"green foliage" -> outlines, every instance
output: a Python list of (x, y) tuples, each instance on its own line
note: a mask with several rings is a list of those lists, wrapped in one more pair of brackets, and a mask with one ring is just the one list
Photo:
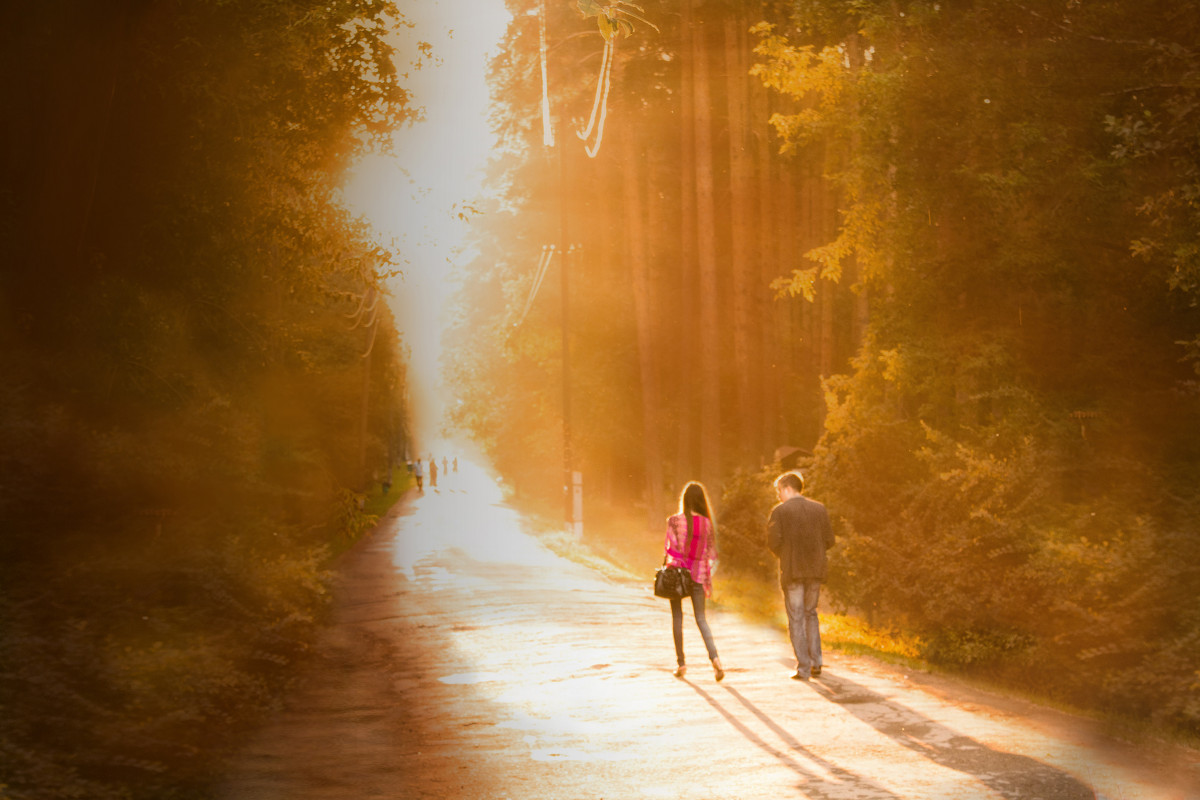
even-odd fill
[(1194, 580), (1195, 537), (1173, 535), (1163, 514), (1166, 485), (1136, 479), (1137, 464), (1104, 458), (1082, 443), (1071, 444), (1069, 432), (1038, 421), (1039, 407), (1028, 398), (1017, 404), (1010, 399), (1009, 416), (982, 430), (954, 438), (917, 421), (899, 420), (889, 404), (871, 407), (844, 400), (830, 416), (830, 427), (808, 472), (828, 488), (823, 498), (842, 520), (829, 585), (835, 600), (872, 619), (893, 621), (922, 634), (922, 656), (937, 663), (980, 669), (1020, 682), (1030, 666), (1057, 676), (1043, 688), (1083, 705), (1095, 704), (1100, 686), (1107, 707), (1145, 715), (1185, 729), (1194, 726), (1190, 663), (1164, 652), (1197, 654), (1189, 615), (1196, 604), (1187, 588)]
[(773, 487), (773, 481), (780, 471), (776, 464), (759, 471), (738, 470), (726, 481), (719, 508), (719, 554), (722, 563), (744, 574), (752, 575), (764, 581), (778, 582), (777, 559), (766, 547), (766, 522), (770, 512), (777, 501)]
[(379, 519), (376, 515), (365, 512), (365, 494), (342, 489), (339, 493), (339, 516), (337, 526), (341, 534), (355, 541), (376, 525)]
[[(13, 787), (40, 797), (69, 797), (82, 790), (88, 796), (125, 796), (122, 786), (159, 790), (200, 780), (216, 746), (211, 740), (214, 731), (235, 732), (240, 724), (269, 708), (288, 665), (305, 654), (327, 586), (323, 548), (302, 546), (278, 533), (254, 537), (258, 545), (231, 534), (221, 542), (217, 551), (181, 553), (177, 542), (153, 541), (146, 552), (94, 557), (43, 583), (37, 604), (9, 605), (4, 616), (5, 652), (6, 715), (13, 723), (17, 756), (5, 761), (5, 773)], [(75, 777), (57, 786), (43, 784), (39, 771), (53, 767)], [(59, 762), (61, 752), (74, 754), (69, 762)]]
[(0, 198), (29, 197), (20, 206), (5, 200), (0, 249), (11, 268), (0, 274), (0, 365), (9, 378), (0, 392), (0, 527), (6, 532), (0, 547), (0, 773), (12, 798), (140, 798), (200, 794), (214, 764), (250, 719), (272, 706), (296, 659), (303, 657), (326, 604), (330, 544), (369, 525), (354, 495), (402, 440), (404, 375), (399, 338), (384, 304), (366, 314), (395, 263), (335, 201), (349, 161), (410, 115), (386, 39), (397, 10), (375, 1), (94, 3), (80, 1), (27, 8), (9, 31), (0, 97), (13, 112), (10, 130), (22, 144), (6, 150)]
[(932, 633), (921, 649), (921, 657), (931, 662), (959, 667), (986, 667), (1020, 658), (1022, 654), (1030, 648), (1033, 642), (1032, 637), (1021, 633), (1003, 632), (991, 629), (976, 630), (941, 627)]
[[(1197, 337), (1191, 247), (1200, 223), (1194, 213), (1194, 84), (1193, 19), (1163, 5), (1154, 13), (1117, 3), (1055, 4), (1037, 11), (1005, 3), (798, 3), (803, 39), (760, 27), (761, 79), (803, 105), (775, 121), (789, 148), (820, 141), (837, 153), (831, 175), (843, 194), (838, 238), (809, 254), (831, 278), (852, 257), (862, 268), (872, 318), (851, 374), (826, 379), (826, 430), (806, 473), (819, 484), (843, 537), (829, 582), (836, 599), (858, 613), (919, 632), (925, 658), (1022, 682), (1035, 666), (1047, 690), (1083, 704), (1101, 704), (1194, 732), (1200, 728), (1197, 709), (1195, 585), (1196, 530), (1197, 391), (1177, 348)], [(781, 289), (802, 293), (810, 276), (799, 274)]]

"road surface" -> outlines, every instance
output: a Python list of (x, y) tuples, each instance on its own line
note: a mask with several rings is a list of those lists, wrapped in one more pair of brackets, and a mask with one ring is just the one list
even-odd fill
[(407, 496), (375, 531), (340, 561), (335, 616), (288, 702), (232, 763), (217, 792), (222, 800), (352, 800), (422, 798), (662, 798), (864, 800), (1031, 800), (1184, 800), (1200, 797), (1200, 761), (1196, 752), (1176, 747), (1139, 748), (1107, 739), (1084, 720), (856, 657), (828, 653), (823, 677), (806, 684), (789, 680), (792, 665), (784, 633), (714, 609), (709, 617), (728, 676), (716, 683), (688, 608), (685, 635), (690, 670), (685, 680), (675, 679), (668, 605), (650, 594), (650, 575), (638, 581), (609, 577), (554, 555), (524, 531), (520, 515), (503, 505), (495, 481), (465, 462), (461, 472), (442, 476), (438, 490)]

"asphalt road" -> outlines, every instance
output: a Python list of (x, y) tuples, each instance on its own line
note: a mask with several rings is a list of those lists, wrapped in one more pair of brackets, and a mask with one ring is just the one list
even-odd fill
[(1182, 800), (1200, 797), (1200, 754), (1183, 748), (1134, 746), (1107, 738), (1085, 720), (856, 657), (828, 654), (824, 676), (805, 685), (789, 679), (792, 664), (784, 634), (714, 609), (709, 618), (728, 676), (715, 683), (689, 609), (685, 613), (689, 674), (676, 680), (667, 603), (651, 596), (649, 581), (612, 578), (552, 554), (524, 531), (519, 515), (502, 504), (495, 483), (471, 464), (460, 473), (442, 476), (438, 490), (410, 496), (340, 563), (335, 617), (284, 710), (270, 720), (230, 767), (217, 795), (224, 800), (367, 800), (371, 798), (633, 798), (875, 800), (1030, 800)]

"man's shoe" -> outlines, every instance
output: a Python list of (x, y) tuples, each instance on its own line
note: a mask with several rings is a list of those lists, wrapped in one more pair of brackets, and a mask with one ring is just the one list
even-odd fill
[(822, 666), (814, 666), (811, 670), (811, 676), (815, 678), (821, 676), (822, 672)]
[(809, 676), (805, 675), (798, 671), (790, 677), (793, 679), (793, 680), (807, 682), (809, 681)]

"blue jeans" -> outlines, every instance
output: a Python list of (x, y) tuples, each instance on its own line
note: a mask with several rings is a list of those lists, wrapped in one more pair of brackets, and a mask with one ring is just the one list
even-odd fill
[[(705, 617), (705, 592), (702, 584), (696, 583), (692, 587), (691, 599), (695, 618), (702, 637), (710, 660), (716, 659), (718, 655), (711, 632)], [(685, 663), (683, 644), (683, 614), (681, 598), (671, 598), (672, 628), (677, 660), (677, 664), (681, 665)]]
[(789, 584), (783, 590), (788, 621), (789, 634), (797, 662), (797, 673), (807, 676), (812, 668), (822, 666), (822, 656), (817, 609), (821, 584), (820, 580), (804, 580)]

